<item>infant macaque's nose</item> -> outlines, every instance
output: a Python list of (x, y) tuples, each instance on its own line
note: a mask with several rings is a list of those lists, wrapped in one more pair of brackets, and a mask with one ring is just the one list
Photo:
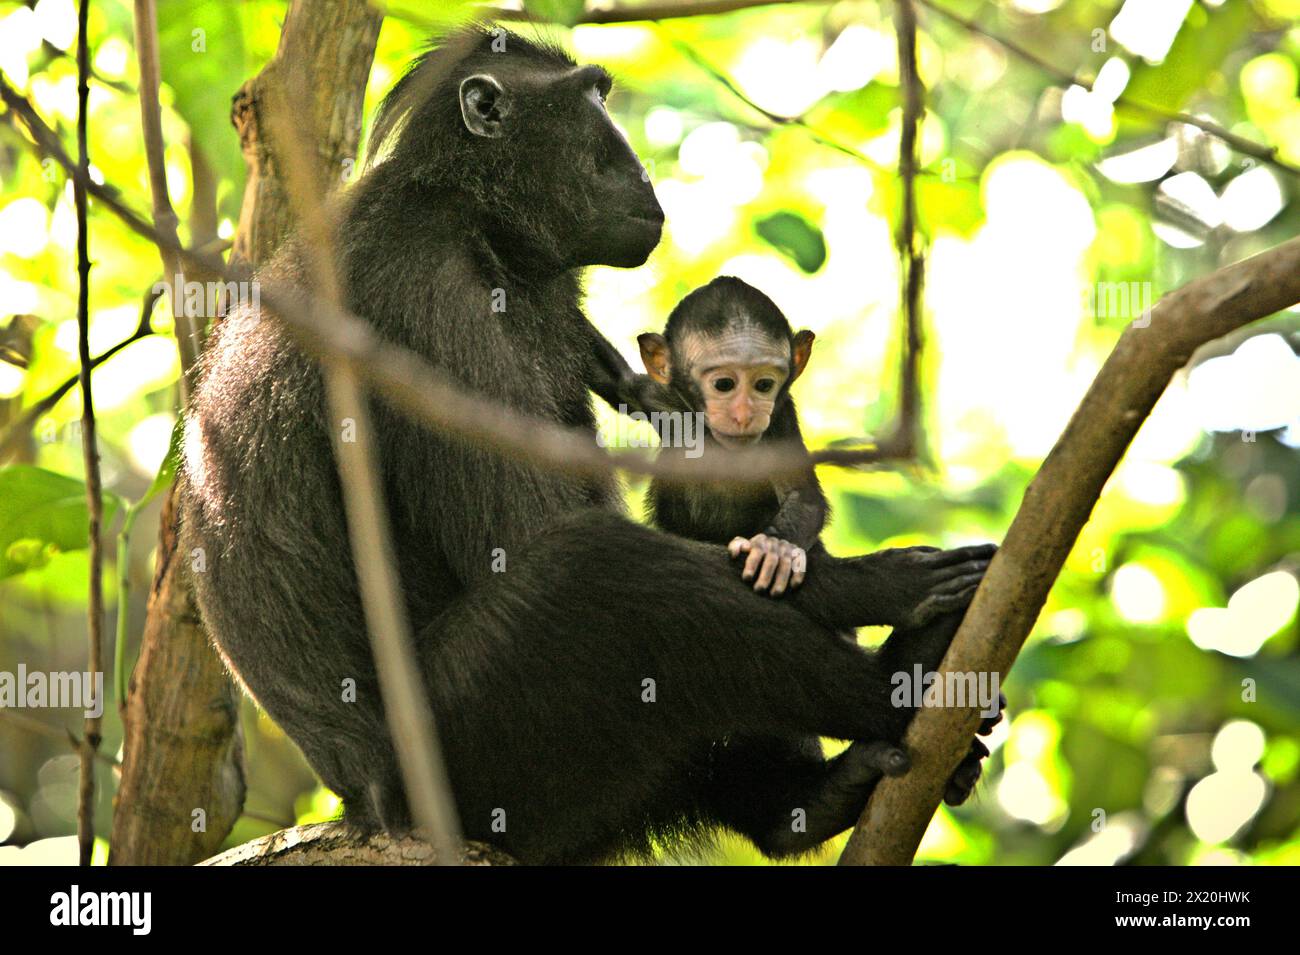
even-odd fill
[(743, 432), (748, 430), (753, 420), (754, 415), (752, 405), (747, 401), (742, 400), (733, 404), (731, 416), (737, 427)]

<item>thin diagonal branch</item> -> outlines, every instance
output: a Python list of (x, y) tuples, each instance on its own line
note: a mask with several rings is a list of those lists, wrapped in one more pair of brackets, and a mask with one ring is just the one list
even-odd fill
[[(69, 730), (53, 726), (13, 709), (0, 709), (0, 720), (8, 721), (13, 725), (34, 734), (68, 743), (79, 752), (84, 744), (83, 740), (79, 739)], [(246, 809), (241, 813), (244, 817), (283, 828), (294, 825), (293, 820), (273, 815), (269, 812)], [(121, 763), (112, 755), (101, 750), (95, 752), (95, 759), (110, 769), (120, 769)]]
[[(39, 418), (50, 411), (80, 381), (80, 371), (68, 378), (57, 387), (28, 408), (0, 434), (0, 464), (16, 451), (26, 435), (30, 432)], [(143, 338), (156, 334), (152, 328), (151, 315), (153, 307), (161, 293), (154, 284), (145, 294), (140, 321), (132, 334), (92, 359), (90, 363), (93, 370), (126, 347)]]
[(761, 106), (741, 90), (736, 82), (696, 50), (661, 28), (661, 32), (678, 53), (695, 65), (730, 92), (737, 99), (775, 125), (796, 127), (802, 130), (816, 143), (844, 154), (883, 175), (893, 175), (893, 171), (853, 148), (834, 140), (812, 127), (802, 115), (788, 116), (772, 112)]
[[(577, 20), (578, 24), (615, 24), (635, 22), (656, 22), (669, 19), (716, 15), (764, 7), (803, 3), (819, 3), (827, 0), (705, 0), (699, 3), (663, 3), (585, 11)], [(1278, 157), (1278, 149), (1238, 135), (1215, 123), (1184, 112), (1165, 110), (1122, 95), (1115, 100), (1115, 105), (1162, 121), (1183, 123), (1200, 129), (1220, 139), (1238, 152), (1261, 160), (1294, 175), (1300, 175), (1300, 167)], [(968, 17), (946, 8), (933, 0), (915, 1), (952, 22), (1001, 46), (1013, 55), (1047, 73), (1063, 84), (1092, 89), (1092, 81), (1061, 69), (1017, 42), (990, 30)], [(874, 168), (881, 168), (866, 156), (824, 137), (794, 119), (773, 114), (746, 99), (747, 104), (775, 123), (802, 125), (819, 143), (842, 152)], [(485, 15), (504, 21), (547, 22), (529, 11), (503, 10), (486, 4), (481, 9)], [(391, 15), (430, 25), (434, 21), (394, 11)], [(745, 99), (733, 85), (728, 85), (732, 92)]]
[[(679, 18), (719, 15), (766, 6), (788, 5), (798, 3), (830, 3), (834, 0), (698, 0), (698, 2), (668, 3), (651, 3), (634, 6), (618, 6), (602, 9), (586, 9), (576, 22), (580, 24), (604, 25), (646, 21), (656, 21)], [(545, 22), (527, 11), (510, 9), (506, 10), (485, 6), (484, 13), (504, 21)]]
[(903, 109), (900, 137), (899, 170), (902, 181), (901, 215), (895, 239), (904, 281), (903, 302), (905, 336), (900, 373), (900, 405), (897, 438), (914, 446), (919, 442), (920, 402), (919, 365), (923, 342), (921, 303), (925, 265), (924, 238), (918, 234), (915, 183), (919, 168), (919, 128), (924, 112), (924, 89), (919, 73), (916, 42), (917, 27), (915, 9), (910, 0), (895, 0), (894, 8)]
[[(595, 444), (590, 433), (517, 412), (505, 405), (483, 400), (414, 353), (380, 339), (369, 324), (302, 289), (290, 288), (260, 279), (261, 303), (283, 324), (307, 354), (346, 361), (366, 383), (406, 413), (459, 438), (560, 472), (603, 475), (614, 469), (678, 480), (763, 483), (781, 477), (803, 475), (810, 464), (855, 467), (908, 455), (890, 436), (869, 448), (831, 447), (809, 454), (798, 448), (776, 445), (737, 452), (711, 448), (706, 460), (628, 450), (613, 456)], [(156, 244), (175, 250), (184, 259), (236, 283), (254, 279), (249, 269), (225, 264), (216, 256), (183, 247), (160, 233), (107, 189), (82, 176), (88, 190), (133, 231)], [(76, 171), (57, 139), (25, 99), (0, 78), (0, 97), (23, 123), (42, 150), (76, 177)]]
[[(135, 38), (140, 77), (139, 94), (144, 145), (152, 197), (154, 228), (164, 236), (176, 241), (178, 220), (170, 201), (167, 187), (159, 94), (161, 80), (155, 0), (135, 0)], [(187, 399), (190, 383), (190, 373), (202, 348), (201, 331), (182, 301), (172, 300), (172, 308), (182, 369), (180, 388), (183, 405)], [(184, 288), (183, 263), (174, 250), (160, 247), (166, 278), (172, 288)]]
[[(78, 738), (70, 729), (53, 726), (16, 709), (4, 708), (0, 710), (0, 719), (28, 732), (72, 745), (72, 749), (80, 754), (84, 747), (84, 740)], [(96, 760), (108, 767), (115, 768), (120, 765), (113, 755), (97, 749), (93, 755)]]
[[(74, 183), (74, 200), (77, 221), (78, 301), (77, 309), (79, 376), (82, 398), (82, 444), (89, 523), (88, 670), (90, 674), (102, 674), (102, 651), (104, 612), (102, 589), (102, 493), (91, 378), (92, 364), (89, 348), (89, 295), (90, 271), (86, 181), (89, 164), (87, 127), (89, 84), (88, 14), (91, 0), (81, 0), (78, 15), (77, 67), (78, 71), (78, 109), (77, 132), (79, 178)], [(95, 780), (94, 763), (101, 741), (102, 717), (87, 715), (81, 748), (78, 811), (79, 865), (90, 866), (94, 843)]]
[[(1122, 94), (1114, 100), (1114, 105), (1166, 122), (1176, 122), (1196, 127), (1222, 141), (1240, 153), (1259, 159), (1293, 175), (1300, 175), (1300, 168), (1278, 157), (1278, 148), (1265, 145), (1238, 135), (1215, 123), (1184, 112), (1167, 110), (1137, 101)], [(1092, 91), (1094, 81), (1073, 74), (1060, 68), (1016, 42), (987, 29), (971, 19), (948, 9), (932, 0), (915, 0), (921, 5), (969, 31), (993, 41), (1015, 56), (1044, 72), (1064, 85), (1076, 85)]]

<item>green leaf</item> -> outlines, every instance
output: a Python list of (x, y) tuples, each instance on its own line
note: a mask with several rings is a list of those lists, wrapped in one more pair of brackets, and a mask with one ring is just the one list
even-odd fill
[(231, 99), (248, 75), (239, 4), (210, 0), (191, 3), (161, 3), (157, 10), (161, 75), (174, 94), (173, 107), (190, 127), (192, 138), (219, 177), (234, 187), (224, 192), (223, 214), (237, 216), (245, 169), (237, 138), (230, 121)]
[(174, 481), (179, 461), (184, 430), (183, 417), (178, 416), (171, 433), (167, 452), (151, 485), (142, 497), (131, 507), (133, 511), (142, 508), (170, 486)]
[[(0, 471), (0, 579), (45, 565), (57, 553), (87, 548), (89, 537), (85, 484), (80, 480), (29, 465), (12, 465)], [(114, 496), (106, 494), (103, 501), (104, 525), (110, 524), (119, 503)]]
[(1076, 123), (1064, 123), (1051, 130), (1044, 139), (1050, 159), (1058, 162), (1075, 161), (1088, 163), (1096, 161), (1101, 158), (1103, 150), (1100, 144), (1091, 139), (1083, 127)]
[(946, 227), (968, 238), (984, 220), (980, 189), (974, 182), (965, 181), (947, 182), (935, 177), (920, 177), (916, 180), (918, 213), (921, 229), (926, 235), (933, 236), (940, 227)]
[[(1230, 53), (1240, 48), (1249, 31), (1253, 15), (1248, 3), (1228, 3), (1211, 12), (1198, 5), (1192, 7), (1163, 63), (1152, 65), (1140, 60), (1134, 64), (1131, 78), (1124, 91), (1126, 99), (1167, 110), (1181, 110), (1193, 95), (1205, 89), (1207, 78), (1220, 68)], [(1150, 117), (1120, 109), (1121, 134), (1150, 129)]]
[(826, 260), (826, 245), (822, 232), (796, 213), (777, 212), (755, 222), (755, 230), (758, 235), (792, 260), (806, 273), (816, 272)]
[(898, 91), (895, 87), (873, 82), (853, 92), (830, 94), (814, 107), (808, 116), (809, 124), (825, 135), (850, 143), (871, 138), (885, 131), (889, 126), (890, 113), (898, 107)]
[(540, 19), (567, 26), (573, 26), (578, 22), (584, 12), (585, 0), (524, 0), (524, 10)]

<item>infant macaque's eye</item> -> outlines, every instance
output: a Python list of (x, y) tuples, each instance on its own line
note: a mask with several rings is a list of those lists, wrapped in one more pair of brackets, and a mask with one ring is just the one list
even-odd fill
[(761, 394), (766, 394), (771, 392), (775, 386), (775, 381), (772, 379), (762, 379), (755, 383), (755, 390)]
[(724, 393), (732, 391), (735, 387), (735, 381), (731, 378), (724, 377), (713, 380), (713, 386), (716, 391)]

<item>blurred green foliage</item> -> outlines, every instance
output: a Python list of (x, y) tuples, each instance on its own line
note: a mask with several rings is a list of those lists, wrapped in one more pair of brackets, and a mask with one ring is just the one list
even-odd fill
[[(922, 9), (919, 62), (928, 93), (918, 194), (920, 228), (928, 245), (923, 459), (871, 473), (823, 472), (836, 509), (827, 543), (839, 553), (922, 542), (948, 545), (1001, 537), (1035, 471), (1122, 329), (1153, 299), (1200, 274), (1294, 236), (1300, 223), (1299, 178), (1182, 125), (1114, 104), (1115, 96), (1203, 116), (1300, 164), (1300, 6), (1293, 0), (1197, 0), (1171, 34), (1168, 5), (1142, 4), (1155, 19), (1131, 27), (1099, 0), (946, 1), (1067, 72), (1098, 78), (1098, 93), (1062, 89), (1002, 48)], [(1300, 862), (1300, 687), (1295, 578), (1300, 565), (1300, 404), (1295, 311), (1209, 347), (1168, 390), (1101, 499), (1009, 680), (1010, 714), (975, 800), (936, 816), (920, 858), (970, 864)], [(819, 340), (797, 395), (811, 446), (883, 431), (896, 413), (899, 276), (892, 240), (899, 205), (897, 64), (888, 2), (851, 0), (763, 7), (722, 16), (541, 30), (618, 76), (609, 108), (647, 164), (669, 216), (665, 239), (646, 267), (630, 272), (595, 268), (586, 282), (592, 319), (633, 358), (635, 333), (656, 328), (683, 293), (725, 271), (758, 284)], [(43, 417), (0, 483), (0, 671), (82, 668), (87, 577), (76, 388)], [(0, 428), (75, 373), (75, 224), (68, 181), (7, 124), (0, 126), (0, 342)], [(214, 172), (221, 235), (233, 234), (245, 169), (228, 119), (230, 95), (275, 53), (284, 2), (160, 4), (167, 175), (185, 238), (194, 205), (193, 154)], [(122, 524), (116, 501), (142, 501), (166, 455), (177, 403), (175, 343), (166, 333), (133, 343), (95, 372), (109, 547)], [(0, 841), (63, 860), (75, 825), (75, 762), (62, 744), (0, 718)], [(90, 152), (95, 169), (137, 208), (147, 208), (129, 3), (102, 0), (90, 10), (94, 62)], [(69, 0), (0, 4), (0, 69), (71, 142), (76, 103)], [(291, 822), (326, 818), (338, 809), (280, 732), (245, 705), (250, 797), (231, 844)], [(92, 352), (102, 351), (134, 330), (141, 296), (161, 271), (157, 253), (92, 203)], [(435, 25), (465, 15), (465, 3), (426, 4), (390, 4), (367, 94), (366, 118)], [(128, 551), (127, 660), (142, 630), (157, 504), (144, 507)], [(723, 836), (697, 853), (665, 849), (667, 860), (762, 861), (742, 840)], [(773, 124), (683, 53), (685, 47), (724, 73), (762, 109), (805, 122)], [(580, 0), (526, 0), (526, 9), (562, 24), (578, 20)], [(118, 747), (122, 730), (109, 707), (105, 749)], [(113, 791), (103, 787), (99, 828), (106, 833)], [(645, 487), (632, 481), (628, 497), (635, 510)], [(833, 861), (839, 841), (814, 861)], [(165, 305), (154, 326), (168, 333)]]

